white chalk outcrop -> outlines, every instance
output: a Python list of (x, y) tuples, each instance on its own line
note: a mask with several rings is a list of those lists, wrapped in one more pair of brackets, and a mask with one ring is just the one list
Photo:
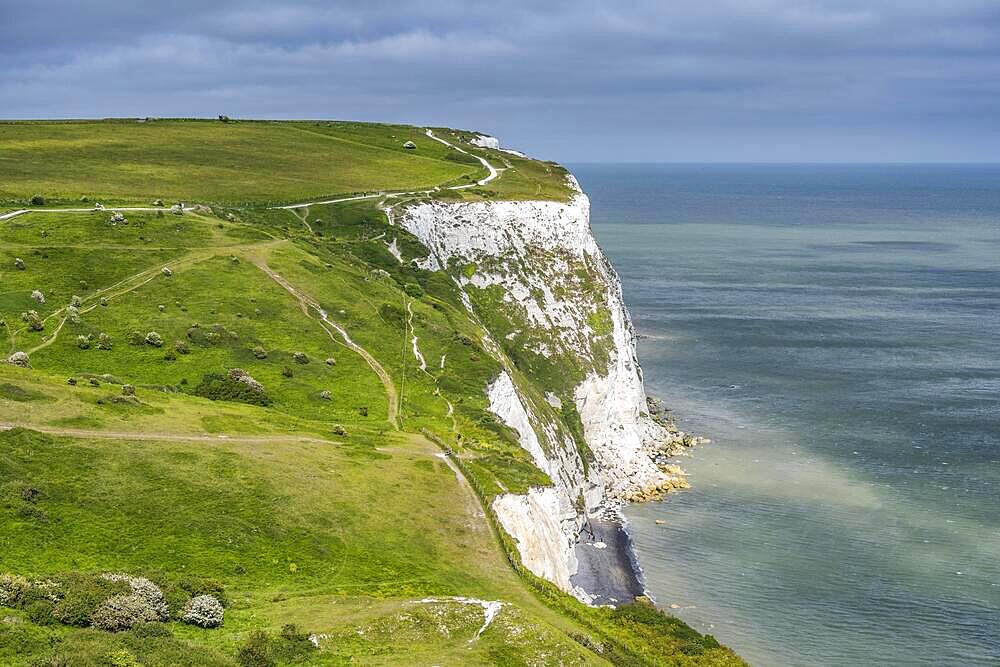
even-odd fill
[(470, 140), (471, 144), (478, 147), (492, 149), (500, 149), (500, 143), (498, 138), (487, 135), (478, 134)]
[(533, 572), (586, 601), (588, 596), (569, 582), (578, 565), (573, 550), (586, 517), (610, 505), (642, 496), (664, 484), (667, 477), (650, 458), (650, 453), (666, 436), (664, 429), (649, 417), (631, 322), (623, 302), (618, 277), (595, 241), (589, 223), (589, 201), (570, 176), (575, 193), (570, 202), (539, 201), (423, 202), (406, 207), (397, 222), (420, 240), (431, 253), (422, 263), (427, 269), (448, 269), (466, 290), (502, 288), (504, 307), (520, 317), (524, 328), (502, 336), (547, 359), (572, 358), (577, 368), (589, 369), (571, 391), (560, 398), (574, 401), (592, 459), (586, 463), (555, 406), (561, 403), (548, 386), (530, 389), (518, 370), (509, 367), (486, 389), (492, 413), (519, 434), (521, 445), (552, 481), (552, 487), (533, 488), (526, 494), (504, 494), (495, 500), (494, 509), (505, 530), (517, 541), (523, 562)]

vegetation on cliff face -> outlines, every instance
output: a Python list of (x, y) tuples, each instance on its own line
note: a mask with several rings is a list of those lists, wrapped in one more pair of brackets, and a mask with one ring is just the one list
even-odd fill
[[(12, 213), (39, 193), (48, 206), (88, 208), (99, 200), (150, 206), (154, 199), (214, 204), (212, 209), (124, 212), (124, 221), (108, 210), (32, 212), (0, 220), (0, 359), (24, 351), (28, 367), (0, 362), (0, 572), (34, 581), (77, 582), (30, 604), (0, 595), (0, 663), (13, 665), (456, 664), (742, 664), (732, 653), (652, 608), (590, 609), (524, 571), (510, 542), (485, 510), (496, 494), (550, 482), (488, 410), (484, 389), (501, 371), (482, 323), (470, 316), (452, 274), (417, 268), (428, 249), (387, 219), (382, 207), (406, 198), (356, 200), (292, 210), (269, 209), (271, 203), (351, 192), (435, 186), (481, 177), (481, 168), (414, 128), (340, 123), (250, 123), (194, 121), (0, 124), (0, 195)], [(170, 617), (114, 633), (90, 627), (101, 596), (130, 596), (126, 586), (83, 585), (104, 572), (143, 577), (162, 589)], [(447, 197), (564, 197), (553, 181), (560, 168), (511, 156), (512, 169), (495, 182), (496, 195), (468, 188)], [(214, 629), (183, 622), (185, 605), (201, 594), (224, 601), (223, 625)], [(536, 386), (537, 404), (557, 370), (526, 361), (518, 380)], [(136, 607), (134, 599), (103, 608), (100, 624), (115, 628)], [(86, 590), (71, 625), (52, 611), (72, 591)], [(565, 400), (554, 417), (578, 438), (579, 422)], [(20, 317), (36, 310), (41, 331)]]

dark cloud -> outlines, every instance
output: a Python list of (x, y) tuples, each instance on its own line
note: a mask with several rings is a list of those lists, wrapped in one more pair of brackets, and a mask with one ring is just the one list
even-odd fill
[(157, 3), (93, 0), (78, 2), (40, 0), (15, 8), (10, 0), (0, 0), (0, 117), (229, 115), (286, 118), (348, 118), (449, 125), (495, 132), (512, 145), (559, 160), (998, 160), (1000, 137), (1000, 7), (996, 0), (675, 0), (671, 2), (451, 2), (329, 2), (177, 1)]

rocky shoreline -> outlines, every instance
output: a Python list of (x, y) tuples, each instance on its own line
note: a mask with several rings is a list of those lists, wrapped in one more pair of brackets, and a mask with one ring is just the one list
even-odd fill
[(671, 459), (684, 453), (694, 446), (711, 443), (710, 439), (685, 433), (676, 427), (671, 410), (664, 407), (662, 400), (652, 397), (646, 397), (650, 417), (661, 426), (666, 434), (664, 438), (646, 448), (646, 452), (650, 459), (666, 477), (655, 484), (635, 490), (623, 499), (628, 502), (643, 502), (662, 499), (670, 491), (688, 489), (690, 485), (686, 478), (687, 473)]
[[(571, 584), (587, 592), (593, 605), (617, 605), (632, 602), (639, 597), (653, 598), (646, 589), (644, 577), (624, 515), (617, 506), (589, 519), (581, 532), (575, 548), (578, 565), (577, 573), (571, 577)], [(711, 443), (710, 439), (685, 433), (676, 427), (670, 410), (666, 409), (660, 399), (647, 397), (650, 417), (664, 429), (666, 437), (646, 450), (652, 461), (667, 476), (662, 482), (636, 491), (623, 500), (627, 502), (644, 502), (663, 499), (670, 491), (687, 489), (691, 486), (686, 477), (687, 473), (670, 459), (684, 454), (693, 446)]]

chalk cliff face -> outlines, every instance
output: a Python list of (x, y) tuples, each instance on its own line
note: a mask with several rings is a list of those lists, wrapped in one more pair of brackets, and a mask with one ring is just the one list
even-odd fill
[(506, 370), (485, 389), (494, 415), (519, 433), (521, 445), (552, 481), (552, 486), (498, 497), (492, 505), (502, 525), (517, 542), (526, 567), (587, 602), (588, 594), (569, 583), (578, 565), (573, 551), (587, 516), (663, 485), (668, 477), (650, 459), (650, 452), (667, 434), (649, 417), (631, 322), (622, 300), (619, 279), (590, 232), (589, 201), (573, 180), (576, 194), (568, 204), (550, 201), (426, 202), (408, 206), (397, 221), (431, 250), (425, 268), (447, 270), (463, 288), (470, 313), (487, 328), (491, 350)]

